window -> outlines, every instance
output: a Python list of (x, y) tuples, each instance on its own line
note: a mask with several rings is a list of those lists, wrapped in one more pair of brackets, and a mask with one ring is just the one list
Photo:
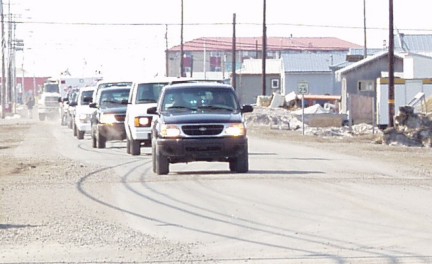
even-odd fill
[(362, 80), (358, 82), (358, 88), (360, 92), (363, 91), (373, 91), (374, 89), (374, 81), (370, 80)]
[(271, 87), (272, 89), (276, 89), (280, 88), (279, 85), (279, 79), (272, 79), (271, 82)]

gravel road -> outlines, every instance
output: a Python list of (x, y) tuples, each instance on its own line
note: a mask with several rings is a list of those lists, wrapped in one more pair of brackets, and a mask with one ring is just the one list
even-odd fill
[[(47, 132), (45, 123), (36, 120), (24, 119), (0, 120), (0, 239), (0, 263), (39, 263), (43, 262), (92, 263), (213, 263), (212, 259), (204, 259), (194, 251), (195, 244), (175, 242), (168, 239), (156, 238), (123, 225), (121, 220), (107, 210), (103, 210), (95, 203), (89, 203), (79, 183), (88, 175), (92, 175), (92, 179), (87, 188), (98, 188), (105, 183), (116, 180), (114, 170), (106, 169), (62, 155), (62, 147), (52, 144), (51, 134)], [(432, 153), (431, 149), (388, 146), (372, 143), (375, 138), (368, 136), (355, 138), (337, 139), (302, 136), (298, 132), (273, 130), (266, 128), (253, 128), (249, 129), (251, 136), (275, 140), (280, 142), (289, 141), (330, 151), (378, 159), (393, 164), (396, 169), (409, 170), (414, 175), (422, 175), (421, 180), (406, 182), (431, 191), (432, 167), (430, 163)]]

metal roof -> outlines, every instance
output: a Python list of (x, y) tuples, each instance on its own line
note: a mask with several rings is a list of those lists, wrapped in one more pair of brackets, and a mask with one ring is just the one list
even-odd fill
[(346, 54), (342, 54), (318, 53), (293, 53), (291, 54), (285, 54), (282, 56), (284, 63), (285, 72), (331, 72), (331, 66), (340, 64), (346, 61)]
[(425, 54), (426, 53), (432, 53), (432, 35), (428, 34), (406, 34), (400, 33), (396, 35), (395, 36), (394, 44), (395, 50), (408, 52), (413, 53)]
[[(377, 59), (388, 55), (388, 51), (383, 51), (378, 53), (377, 53), (374, 55), (360, 61), (353, 63), (348, 66), (336, 71), (336, 76), (338, 80), (340, 80), (342, 75), (345, 74), (350, 71), (357, 69), (357, 68), (369, 63), (372, 61), (377, 60)], [(395, 52), (394, 55), (396, 57), (402, 59), (404, 58), (405, 54), (397, 52)]]
[[(333, 37), (267, 37), (267, 51), (282, 51), (286, 50), (301, 51), (347, 51), (351, 48), (362, 48), (360, 45)], [(183, 49), (187, 52), (193, 52), (206, 50), (209, 51), (232, 51), (232, 37), (202, 37), (183, 43)], [(236, 49), (243, 51), (262, 51), (262, 37), (238, 37), (236, 40)], [(177, 45), (167, 50), (172, 52), (181, 50), (181, 46)]]

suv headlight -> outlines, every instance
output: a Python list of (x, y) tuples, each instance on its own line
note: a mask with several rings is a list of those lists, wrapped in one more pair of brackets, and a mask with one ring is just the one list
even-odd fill
[(229, 124), (225, 129), (225, 135), (230, 136), (242, 136), (246, 135), (246, 129), (244, 125), (245, 124), (239, 123), (235, 123), (233, 124)]
[(115, 123), (117, 123), (117, 121), (114, 114), (102, 114), (100, 117), (100, 123), (110, 124)]
[(181, 128), (175, 125), (161, 125), (160, 128), (160, 135), (163, 137), (176, 137), (180, 136), (181, 132)]

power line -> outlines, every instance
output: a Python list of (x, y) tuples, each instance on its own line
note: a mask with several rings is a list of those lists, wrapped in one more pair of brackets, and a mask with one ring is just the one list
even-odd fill
[[(21, 24), (50, 25), (60, 25), (83, 26), (165, 26), (181, 26), (181, 23), (162, 23), (158, 22), (146, 23), (118, 22), (120, 23), (106, 22), (69, 22), (47, 21), (19, 21), (17, 20), (12, 23)], [(279, 26), (302, 27), (326, 28), (345, 29), (352, 29), (363, 30), (363, 26), (356, 26), (334, 25), (325, 25), (293, 23), (285, 23), (277, 22), (275, 23), (266, 23), (267, 26)], [(184, 26), (232, 26), (232, 23), (224, 22), (213, 22), (209, 23), (184, 23)], [(424, 32), (428, 31), (432, 31), (432, 28), (399, 28), (399, 30), (410, 31), (420, 31)], [(236, 25), (249, 26), (262, 26), (262, 24), (258, 23), (245, 22), (241, 23), (237, 22)], [(367, 30), (388, 30), (388, 27), (375, 27), (369, 26)]]

